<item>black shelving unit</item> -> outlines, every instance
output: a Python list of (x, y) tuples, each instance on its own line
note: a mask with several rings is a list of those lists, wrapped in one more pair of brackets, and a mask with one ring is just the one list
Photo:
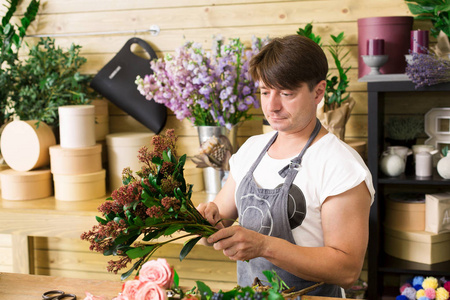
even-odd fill
[[(381, 299), (384, 290), (383, 283), (384, 276), (390, 274), (406, 274), (427, 276), (450, 276), (450, 261), (431, 265), (412, 262), (392, 257), (384, 253), (383, 221), (385, 193), (390, 190), (419, 191), (425, 193), (430, 193), (442, 190), (450, 190), (450, 180), (443, 179), (435, 172), (432, 177), (424, 180), (413, 175), (404, 175), (394, 178), (386, 177), (379, 172), (379, 159), (381, 154), (386, 148), (384, 133), (385, 107), (390, 103), (384, 99), (390, 93), (396, 93), (413, 92), (414, 97), (411, 101), (411, 106), (416, 101), (427, 101), (427, 93), (438, 92), (449, 92), (449, 107), (450, 105), (450, 83), (441, 84), (417, 89), (411, 81), (387, 81), (385, 82), (369, 82), (367, 87), (368, 93), (368, 166), (371, 171), (376, 192), (375, 200), (371, 208), (370, 217), (370, 233), (368, 252), (368, 299)], [(431, 102), (429, 109), (434, 106)]]

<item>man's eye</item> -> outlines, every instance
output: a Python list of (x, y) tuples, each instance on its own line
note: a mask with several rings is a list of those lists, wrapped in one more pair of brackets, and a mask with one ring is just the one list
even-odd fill
[(290, 93), (282, 93), (283, 96), (288, 97), (293, 95)]

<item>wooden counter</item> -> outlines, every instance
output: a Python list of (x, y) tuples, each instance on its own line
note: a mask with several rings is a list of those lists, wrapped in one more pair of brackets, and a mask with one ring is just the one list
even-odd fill
[[(30, 249), (32, 249), (31, 241), (30, 237), (34, 236), (47, 237), (73, 238), (79, 239), (81, 233), (91, 229), (96, 223), (95, 216), (102, 215), (97, 211), (97, 207), (110, 195), (106, 195), (98, 199), (83, 201), (60, 201), (56, 200), (52, 197), (36, 200), (16, 201), (5, 200), (0, 198), (0, 233), (5, 234), (11, 234), (12, 238), (13, 258), (13, 272), (18, 273), (29, 274), (32, 269), (33, 258)], [(196, 206), (207, 198), (207, 194), (203, 192), (198, 192), (193, 194), (192, 200)]]
[[(122, 286), (121, 282), (94, 280), (74, 279), (58, 277), (7, 273), (0, 273), (0, 300), (32, 300), (41, 299), (44, 292), (51, 290), (61, 290), (67, 293), (71, 293), (76, 295), (78, 300), (83, 300), (85, 296), (86, 291), (96, 296), (104, 296), (111, 300), (114, 297), (120, 292)], [(311, 296), (302, 296), (301, 300), (330, 300), (334, 298)]]

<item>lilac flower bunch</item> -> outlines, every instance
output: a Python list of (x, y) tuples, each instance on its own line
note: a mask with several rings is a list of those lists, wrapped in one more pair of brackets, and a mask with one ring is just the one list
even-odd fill
[(143, 77), (138, 76), (136, 80), (137, 88), (147, 99), (163, 104), (174, 112), (179, 121), (187, 118), (196, 126), (225, 126), (229, 129), (234, 125), (251, 117), (248, 112), (251, 107), (259, 108), (259, 104), (255, 95), (259, 84), (253, 80), (248, 71), (250, 59), (259, 52), (261, 48), (269, 40), (253, 37), (251, 49), (246, 49), (240, 38), (231, 38), (227, 45), (222, 37), (218, 36), (214, 40), (211, 52), (205, 51), (200, 43), (187, 42), (172, 54), (168, 54), (163, 58), (151, 61), (150, 66), (153, 73)]
[(437, 56), (433, 54), (423, 53), (412, 53), (410, 62), (408, 64), (406, 69), (406, 73), (415, 85), (416, 89), (417, 88), (425, 86), (429, 86), (441, 83), (450, 82), (450, 60), (445, 59)]

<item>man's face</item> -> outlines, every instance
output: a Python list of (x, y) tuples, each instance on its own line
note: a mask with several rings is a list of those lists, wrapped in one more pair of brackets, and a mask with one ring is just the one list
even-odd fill
[(311, 121), (311, 120), (316, 118), (316, 108), (321, 99), (322, 99), (325, 87), (325, 81), (321, 81), (311, 91), (306, 83), (299, 84), (299, 87), (294, 90), (280, 90), (267, 87), (264, 83), (260, 81), (261, 101), (261, 107), (266, 118), (274, 130), (281, 132), (291, 133), (300, 131), (308, 125)]

